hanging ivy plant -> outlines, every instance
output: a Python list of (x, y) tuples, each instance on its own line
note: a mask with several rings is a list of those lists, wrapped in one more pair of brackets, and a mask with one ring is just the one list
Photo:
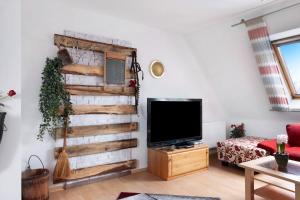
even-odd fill
[[(47, 58), (45, 67), (42, 73), (42, 85), (40, 91), (39, 109), (42, 114), (42, 122), (40, 125), (39, 132), (37, 136), (37, 140), (43, 140), (44, 135), (47, 133), (54, 137), (55, 135), (55, 128), (62, 126), (65, 128), (68, 128), (69, 116), (73, 112), (69, 94), (64, 88), (64, 76), (60, 73), (63, 66), (62, 60), (58, 58), (51, 59)], [(63, 111), (60, 110), (63, 109)]]

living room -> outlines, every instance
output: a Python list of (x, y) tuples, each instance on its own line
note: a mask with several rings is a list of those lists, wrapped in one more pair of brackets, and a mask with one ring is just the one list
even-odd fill
[[(0, 161), (1, 199), (125, 199), (275, 199), (300, 199), (299, 151), (300, 95), (300, 83), (299, 47), (284, 51), (290, 44), (300, 45), (300, 0), (295, 0), (195, 1), (153, 1), (55, 0), (49, 1), (27, 0), (13, 0), (0, 3), (2, 32), (0, 37), (2, 42), (1, 55), (0, 122)], [(258, 163), (270, 159), (279, 166), (272, 155), (282, 151), (281, 161), (288, 156), (288, 164), (283, 171), (271, 169)], [(269, 68), (262, 68), (261, 51), (266, 58)], [(284, 149), (277, 147), (277, 140), (284, 143)], [(264, 31), (256, 33), (257, 28)]]

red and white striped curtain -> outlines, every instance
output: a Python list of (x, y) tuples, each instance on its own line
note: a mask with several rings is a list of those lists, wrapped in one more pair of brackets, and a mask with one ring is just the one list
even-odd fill
[(289, 106), (289, 100), (287, 95), (286, 95), (284, 83), (281, 76), (280, 71), (280, 67), (273, 50), (271, 44), (268, 31), (266, 24), (262, 18), (258, 18), (246, 22), (246, 26), (248, 30), (248, 33), (255, 56), (256, 60), (259, 70), (261, 76), (269, 98), (270, 103), (272, 107), (272, 110), (283, 111), (288, 110)]

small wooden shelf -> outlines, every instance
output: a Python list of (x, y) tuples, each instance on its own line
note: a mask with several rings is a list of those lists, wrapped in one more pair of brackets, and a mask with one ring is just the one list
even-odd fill
[(267, 185), (263, 187), (261, 187), (259, 188), (254, 191), (254, 194), (265, 199), (278, 200), (295, 200), (295, 193), (292, 192), (281, 188), (279, 188), (276, 186), (271, 185)]
[(116, 95), (125, 96), (134, 96), (135, 94), (135, 89), (132, 87), (112, 86), (93, 86), (75, 85), (65, 85), (65, 89), (71, 94), (69, 95), (91, 96), (118, 96)]
[[(125, 149), (137, 147), (137, 139), (135, 138), (133, 139), (121, 140), (106, 142), (95, 143), (79, 145), (67, 146), (66, 148), (66, 152), (67, 152), (69, 157), (75, 157), (87, 155), (96, 154), (106, 152), (110, 152)], [(54, 155), (57, 160), (59, 154), (62, 150), (62, 147), (59, 147), (55, 149)]]
[[(70, 127), (73, 131), (67, 135), (68, 138), (72, 138), (88, 136), (104, 135), (113, 134), (136, 131), (138, 130), (138, 125), (137, 121), (132, 123), (128, 123), (110, 124), (99, 125), (85, 126), (76, 126)], [(56, 138), (58, 139), (63, 138), (64, 133), (64, 129), (63, 128), (60, 128), (56, 129)]]
[(280, 179), (270, 176), (263, 174), (257, 174), (259, 175), (255, 175), (254, 179), (271, 185), (287, 190), (293, 192), (295, 192), (295, 185), (293, 183)]
[(209, 150), (207, 145), (198, 145), (194, 147), (186, 149), (176, 149), (172, 151), (168, 151), (163, 149), (149, 148), (148, 151), (148, 171), (153, 174), (165, 180), (170, 180), (180, 176), (186, 175), (195, 172), (202, 170), (207, 169), (209, 165)]

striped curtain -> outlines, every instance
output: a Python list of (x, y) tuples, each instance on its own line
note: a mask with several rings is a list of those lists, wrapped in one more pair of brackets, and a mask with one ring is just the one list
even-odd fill
[(280, 71), (280, 67), (273, 50), (271, 44), (266, 24), (262, 18), (258, 18), (246, 22), (246, 26), (248, 30), (248, 33), (255, 56), (256, 60), (259, 70), (261, 76), (269, 98), (270, 103), (272, 107), (272, 110), (281, 111), (287, 111), (289, 107), (289, 100), (287, 95), (286, 95), (284, 83), (281, 76)]

